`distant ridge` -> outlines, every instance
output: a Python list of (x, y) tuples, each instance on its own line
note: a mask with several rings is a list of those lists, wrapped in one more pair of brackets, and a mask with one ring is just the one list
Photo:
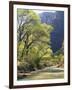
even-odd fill
[(64, 40), (64, 12), (62, 11), (56, 11), (55, 13), (49, 12), (45, 11), (47, 12), (44, 12), (40, 13), (41, 22), (43, 23), (52, 24), (54, 26), (54, 30), (51, 34), (51, 46), (54, 53), (62, 47), (62, 44)]

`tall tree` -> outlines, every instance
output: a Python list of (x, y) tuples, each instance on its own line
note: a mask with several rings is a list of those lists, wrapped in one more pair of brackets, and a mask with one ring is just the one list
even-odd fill
[[(40, 18), (38, 14), (37, 14), (32, 10), (28, 10), (18, 9), (17, 12), (17, 45), (18, 43), (17, 48), (17, 53), (18, 59), (19, 61), (23, 61), (28, 63), (28, 61), (30, 66), (30, 64), (32, 65), (34, 64), (35, 66), (39, 67), (40, 60), (42, 59), (44, 55), (48, 53), (48, 54), (51, 53), (53, 53), (48, 50), (51, 49), (50, 44), (51, 43), (50, 40), (50, 33), (52, 32), (53, 28), (51, 25), (48, 25), (44, 23), (45, 24), (42, 24)], [(36, 62), (36, 65), (35, 64)]]

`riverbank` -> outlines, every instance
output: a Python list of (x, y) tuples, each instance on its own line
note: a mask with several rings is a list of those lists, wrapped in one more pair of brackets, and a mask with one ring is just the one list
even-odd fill
[(32, 79), (36, 80), (37, 79), (53, 79), (60, 78), (64, 78), (64, 69), (62, 68), (51, 67), (47, 67), (45, 68), (40, 70), (32, 71), (28, 73), (18, 73), (18, 80), (22, 80), (23, 79), (27, 80), (28, 78), (28, 80)]

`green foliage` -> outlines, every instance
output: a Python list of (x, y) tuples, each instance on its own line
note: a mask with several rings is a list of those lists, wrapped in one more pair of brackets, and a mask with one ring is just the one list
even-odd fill
[(59, 62), (59, 60), (63, 62), (64, 59), (63, 54), (62, 54), (59, 52), (56, 53), (56, 55), (54, 55), (51, 48), (51, 44), (50, 35), (53, 30), (53, 26), (52, 25), (44, 24), (46, 23), (41, 23), (39, 15), (37, 15), (33, 10), (29, 10), (19, 9), (17, 11), (17, 54), (18, 64), (19, 62), (18, 66), (18, 70), (24, 72), (28, 72), (43, 68), (47, 66), (50, 66)]

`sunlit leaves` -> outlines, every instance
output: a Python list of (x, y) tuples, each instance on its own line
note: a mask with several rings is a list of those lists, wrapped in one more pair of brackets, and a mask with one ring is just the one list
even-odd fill
[[(22, 65), (23, 70), (28, 71), (30, 71), (43, 68), (47, 66), (49, 66), (49, 63), (51, 66), (53, 62), (54, 65), (59, 62), (59, 59), (61, 63), (62, 62), (64, 61), (64, 57), (62, 53), (61, 52), (62, 50), (59, 51), (54, 55), (51, 48), (51, 41), (50, 37), (52, 30), (53, 32), (54, 27), (52, 25), (44, 23), (41, 23), (40, 16), (33, 11), (34, 10), (18, 9), (17, 12), (17, 56), (18, 62), (19, 62), (21, 63), (17, 65), (20, 65), (20, 68)], [(62, 46), (63, 48), (63, 45)]]

